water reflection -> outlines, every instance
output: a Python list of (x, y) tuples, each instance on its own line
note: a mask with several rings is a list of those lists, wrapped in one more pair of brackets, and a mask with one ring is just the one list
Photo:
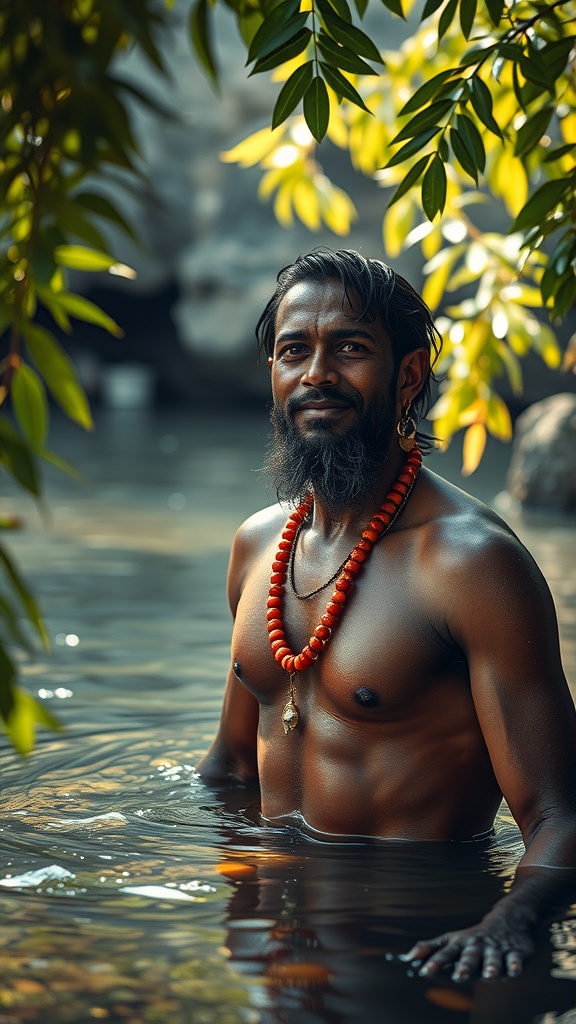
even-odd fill
[[(87, 491), (62, 478), (51, 478), (52, 526), (48, 534), (31, 510), (29, 531), (14, 540), (16, 554), (43, 603), (54, 648), (50, 658), (22, 668), (28, 685), (62, 719), (65, 735), (42, 733), (36, 752), (24, 763), (2, 750), (3, 798), (0, 903), (4, 925), (0, 939), (0, 1023), (104, 1020), (180, 1024), (304, 1024), (469, 1022), (473, 1024), (567, 1024), (576, 1006), (576, 920), (566, 913), (543, 926), (537, 954), (522, 979), (457, 987), (445, 977), (429, 981), (416, 977), (397, 957), (415, 938), (474, 920), (493, 903), (509, 880), (519, 850), (517, 829), (503, 815), (497, 841), (472, 850), (426, 844), (321, 845), (291, 829), (263, 828), (249, 790), (216, 795), (206, 790), (192, 768), (214, 734), (229, 655), (229, 616), (225, 595), (227, 552), (237, 523), (268, 499), (258, 473), (266, 421), (196, 423), (182, 417), (111, 413), (104, 417), (94, 439), (67, 434), (53, 445), (95, 482)], [(558, 608), (565, 661), (571, 683), (576, 684), (576, 590), (574, 526), (549, 517), (512, 522), (540, 563), (553, 589)], [(502, 488), (502, 472), (491, 478), (485, 467), (471, 488), (488, 500)], [(458, 482), (455, 458), (437, 467)]]

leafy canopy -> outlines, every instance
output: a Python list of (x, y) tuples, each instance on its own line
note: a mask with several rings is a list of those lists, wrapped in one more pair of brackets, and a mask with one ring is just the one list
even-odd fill
[[(534, 349), (551, 368), (561, 365), (561, 353), (553, 330), (536, 311), (546, 309), (554, 322), (561, 321), (576, 301), (576, 168), (576, 129), (574, 60), (576, 5), (572, 0), (521, 0), (506, 6), (503, 0), (425, 0), (420, 22), (398, 51), (380, 51), (360, 26), (369, 0), (300, 0), (228, 0), (247, 46), (250, 74), (272, 71), (274, 80), (282, 83), (272, 114), (272, 131), (263, 128), (223, 155), (223, 160), (262, 167), (261, 198), (273, 197), (276, 218), (288, 227), (296, 216), (313, 231), (324, 224), (337, 235), (345, 235), (357, 213), (349, 197), (326, 178), (318, 159), (318, 144), (325, 138), (349, 152), (354, 167), (392, 191), (383, 221), (383, 245), (389, 258), (418, 243), (426, 259), (424, 297), (431, 307), (445, 312), (438, 322), (447, 340), (439, 370), (447, 374), (442, 393), (432, 413), (436, 433), (448, 441), (457, 430), (464, 428), (464, 473), (473, 472), (483, 453), (487, 429), (503, 441), (511, 439), (511, 415), (493, 383), (504, 372), (514, 393), (522, 392), (521, 356)], [(194, 0), (192, 42), (209, 75), (218, 79), (208, 0)], [(382, 0), (381, 18), (407, 16), (412, 0)], [(446, 307), (447, 295), (464, 288), (469, 297)]]

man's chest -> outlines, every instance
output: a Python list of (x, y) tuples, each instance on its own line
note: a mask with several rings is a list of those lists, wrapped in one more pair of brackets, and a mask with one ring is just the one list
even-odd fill
[[(422, 606), (405, 564), (380, 556), (364, 567), (337, 620), (326, 648), (305, 675), (305, 691), (309, 699), (320, 703), (334, 714), (344, 718), (391, 719), (404, 717), (407, 707), (438, 682), (447, 682), (457, 676), (460, 682), (466, 674), (466, 667), (454, 651), (442, 641), (430, 621), (429, 610)], [(287, 675), (274, 661), (268, 640), (266, 620), (269, 566), (264, 557), (249, 573), (238, 606), (232, 646), (232, 660), (238, 663), (241, 679), (265, 707), (285, 700)], [(334, 586), (330, 585), (308, 600), (299, 599), (286, 587), (281, 615), (288, 644), (296, 654), (307, 644), (331, 598)]]

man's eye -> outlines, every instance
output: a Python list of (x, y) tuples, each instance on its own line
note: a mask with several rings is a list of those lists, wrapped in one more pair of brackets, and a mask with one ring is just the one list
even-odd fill
[(280, 355), (281, 358), (296, 358), (302, 355), (304, 350), (304, 346), (300, 344), (297, 343), (290, 345), (281, 350)]
[(350, 341), (345, 343), (341, 346), (341, 351), (347, 354), (352, 354), (361, 353), (366, 351), (366, 347), (362, 343), (354, 342)]

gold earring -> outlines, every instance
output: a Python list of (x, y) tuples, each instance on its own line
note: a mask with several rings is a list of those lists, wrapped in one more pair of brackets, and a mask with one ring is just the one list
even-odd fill
[(416, 435), (417, 425), (415, 419), (408, 414), (411, 406), (411, 400), (406, 400), (403, 410), (397, 425), (398, 443), (402, 450), (409, 452), (414, 446), (416, 442)]
[(267, 362), (269, 367), (271, 367), (273, 362), (272, 356), (269, 356)]

